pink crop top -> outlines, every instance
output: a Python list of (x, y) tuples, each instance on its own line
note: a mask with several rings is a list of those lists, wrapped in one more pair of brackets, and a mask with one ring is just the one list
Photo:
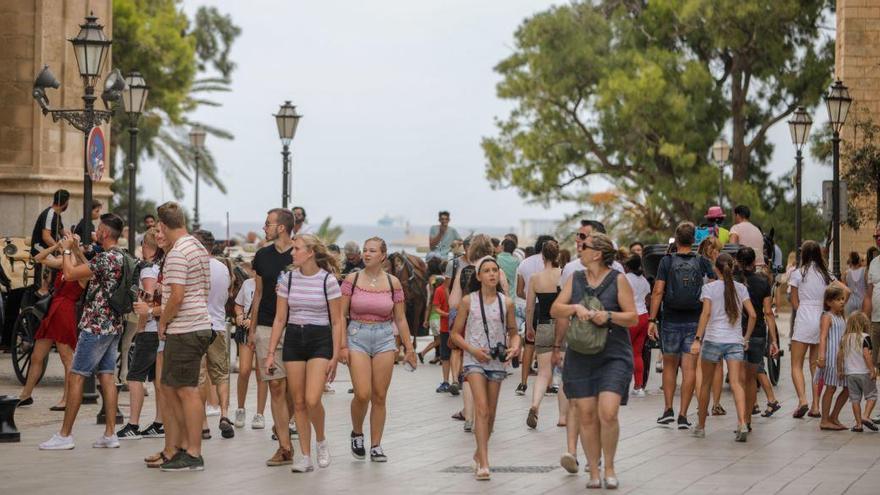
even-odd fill
[(384, 322), (393, 320), (393, 304), (404, 302), (404, 295), (402, 289), (396, 289), (392, 292), (387, 290), (373, 291), (354, 286), (346, 279), (341, 286), (342, 294), (351, 297), (349, 309), (350, 320), (369, 322)]

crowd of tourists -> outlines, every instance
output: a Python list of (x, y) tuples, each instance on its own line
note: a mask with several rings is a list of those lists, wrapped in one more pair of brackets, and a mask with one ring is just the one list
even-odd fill
[[(62, 427), (38, 448), (57, 451), (74, 448), (73, 430), (87, 376), (98, 375), (107, 423), (94, 448), (116, 448), (122, 439), (165, 438), (162, 449), (144, 459), (146, 467), (169, 471), (203, 470), (202, 441), (212, 437), (207, 415), (217, 409), (220, 436), (229, 440), (247, 421), (246, 405), (251, 373), (256, 373), (257, 407), (250, 427), (264, 429), (267, 400), (277, 446), (266, 466), (290, 465), (293, 472), (304, 473), (331, 465), (323, 403), (341, 363), (351, 376), (351, 455), (381, 463), (389, 460), (382, 446), (391, 376), (396, 368), (413, 371), (427, 360), (440, 365), (437, 392), (461, 398), (452, 418), (474, 435), (473, 469), (476, 480), (491, 479), (489, 448), (500, 394), (530, 395), (525, 428), (536, 429), (545, 396), (556, 396), (556, 425), (567, 430), (559, 464), (570, 473), (579, 473), (578, 441), (586, 455), (587, 488), (618, 488), (615, 457), (620, 431), (618, 408), (646, 397), (653, 348), (659, 348), (664, 406), (656, 423), (706, 437), (708, 417), (727, 414), (720, 401), (725, 375), (732, 394), (737, 421), (734, 441), (747, 442), (755, 413), (770, 418), (782, 408), (765, 370), (765, 360), (780, 353), (779, 292), (786, 293), (792, 308), (791, 377), (799, 402), (791, 405), (793, 418), (816, 417), (822, 430), (878, 431), (873, 413), (880, 342), (880, 258), (875, 247), (864, 258), (853, 252), (841, 281), (830, 274), (821, 245), (807, 240), (781, 271), (781, 252), (768, 248), (746, 205), (734, 208), (734, 225), (726, 230), (722, 208), (710, 207), (703, 225), (682, 221), (662, 253), (636, 242), (616, 244), (626, 233), (609, 233), (599, 220), (582, 220), (573, 234), (575, 253), (561, 247), (569, 240), (541, 234), (533, 246), (522, 247), (515, 233), (499, 239), (480, 233), (461, 238), (444, 210), (430, 231), (424, 278), (425, 303), (414, 322), (406, 305), (413, 289), (392, 273), (386, 241), (377, 237), (339, 247), (326, 245), (309, 230), (303, 207), (270, 209), (264, 223), (265, 238), (252, 260), (235, 266), (221, 260), (210, 231), (189, 232), (181, 205), (169, 201), (145, 219), (146, 231), (139, 237), (140, 260), (118, 245), (125, 226), (117, 215), (92, 212), (98, 224), (90, 244), (59, 222), (69, 195), (60, 190), (34, 228), (33, 255), (39, 269), (38, 287), (54, 295), (37, 334), (31, 368), (18, 405), (30, 407), (46, 354), (55, 346), (65, 368), (65, 395), (51, 409), (65, 412)], [(136, 332), (128, 348), (126, 380), (131, 399), (129, 420), (117, 430), (117, 358), (127, 316), (134, 319)], [(237, 406), (230, 416), (228, 321), (237, 353)], [(147, 381), (155, 383), (156, 418), (144, 427), (141, 420)], [(840, 414), (850, 401), (854, 424), (844, 426)], [(419, 326), (428, 330), (427, 346), (417, 349)], [(759, 389), (767, 396), (766, 409), (758, 406)], [(688, 413), (696, 393), (696, 424)], [(501, 387), (510, 375), (517, 386)], [(880, 246), (880, 223), (873, 237)], [(807, 387), (804, 363), (812, 377)]]

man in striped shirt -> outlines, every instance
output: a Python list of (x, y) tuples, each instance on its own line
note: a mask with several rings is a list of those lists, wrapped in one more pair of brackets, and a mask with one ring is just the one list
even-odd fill
[(158, 327), (159, 336), (165, 343), (162, 382), (164, 397), (168, 402), (168, 409), (171, 413), (166, 422), (166, 443), (184, 448), (161, 466), (161, 471), (176, 471), (203, 470), (204, 464), (201, 454), (201, 430), (205, 417), (204, 405), (198, 389), (200, 364), (213, 338), (213, 334), (207, 304), (210, 287), (210, 268), (209, 255), (200, 242), (188, 233), (182, 208), (177, 203), (169, 202), (158, 207), (159, 228), (172, 247), (166, 255), (162, 275), (162, 294), (163, 308)]

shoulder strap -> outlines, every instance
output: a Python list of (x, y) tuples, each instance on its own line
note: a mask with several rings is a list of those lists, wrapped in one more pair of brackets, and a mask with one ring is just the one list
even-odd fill
[(328, 272), (324, 278), (323, 284), (323, 288), (325, 299), (329, 324), (332, 325), (332, 318), (329, 305), (329, 301), (327, 289), (327, 283), (330, 273)]
[(490, 348), (492, 347), (489, 332), (486, 315), (485, 313), (484, 302), (482, 296), (482, 290), (477, 291), (479, 300), (482, 322), (487, 340), (488, 345)]
[(354, 293), (354, 289), (358, 288), (357, 287), (357, 283), (360, 271), (361, 270), (356, 270), (354, 279), (352, 286), (352, 297)]
[(390, 317), (393, 321), (394, 311), (394, 303), (395, 305), (394, 297), (394, 290), (395, 292), (390, 274), (386, 273), (387, 280), (389, 285), (390, 296), (392, 301), (392, 307), (390, 315)]
[(292, 279), (292, 271), (288, 271), (288, 280), (287, 289), (288, 299), (290, 296), (291, 287)]

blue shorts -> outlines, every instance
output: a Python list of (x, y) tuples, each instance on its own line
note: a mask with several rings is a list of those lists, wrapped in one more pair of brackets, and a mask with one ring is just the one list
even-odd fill
[(93, 374), (115, 374), (120, 334), (99, 335), (83, 330), (79, 335), (70, 372), (87, 377)]
[(382, 322), (368, 323), (356, 321), (351, 321), (348, 326), (347, 332), (348, 336), (348, 344), (350, 351), (356, 351), (364, 353), (371, 357), (373, 357), (381, 353), (395, 351), (397, 349), (392, 325), (390, 321)]
[(487, 370), (479, 365), (468, 365), (464, 366), (462, 374), (465, 377), (472, 374), (481, 374), (489, 381), (501, 383), (507, 376), (506, 370)]
[(691, 347), (695, 339), (698, 322), (685, 322), (679, 323), (667, 322), (663, 322), (660, 334), (662, 353), (668, 355), (679, 355), (691, 353)]
[(743, 343), (719, 343), (708, 341), (703, 341), (701, 348), (701, 359), (711, 362), (717, 363), (723, 360), (728, 360), (743, 361), (745, 360)]

